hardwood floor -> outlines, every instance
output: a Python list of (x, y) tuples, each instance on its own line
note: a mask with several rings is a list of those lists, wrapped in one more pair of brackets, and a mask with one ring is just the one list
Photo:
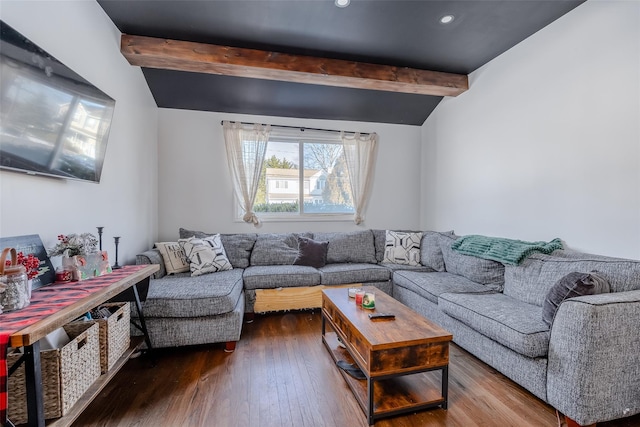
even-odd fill
[[(299, 427), (365, 427), (368, 422), (321, 341), (321, 316), (319, 310), (277, 314), (257, 315), (254, 322), (244, 325), (242, 336), (234, 353), (225, 353), (222, 345), (200, 346), (155, 351), (156, 367), (151, 367), (148, 356), (130, 360), (74, 424), (74, 426), (132, 426)], [(375, 427), (456, 426), (464, 427), (483, 426), (557, 426), (555, 410), (454, 344), (450, 352), (449, 389), (449, 410), (435, 409), (377, 421)], [(600, 427), (623, 427), (640, 426), (640, 416), (601, 424)]]

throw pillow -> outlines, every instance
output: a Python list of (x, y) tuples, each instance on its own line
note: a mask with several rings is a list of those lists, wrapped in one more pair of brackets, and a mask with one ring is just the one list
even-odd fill
[(561, 278), (548, 292), (544, 302), (542, 314), (544, 322), (550, 326), (561, 303), (565, 300), (569, 298), (586, 295), (591, 295), (610, 292), (610, 286), (606, 278), (595, 272), (587, 273), (572, 272)]
[(185, 272), (189, 271), (189, 263), (186, 258), (184, 250), (178, 242), (156, 242), (155, 246), (162, 256), (165, 268), (167, 274), (171, 274)]
[(386, 230), (386, 242), (383, 263), (389, 263), (416, 266), (420, 266), (420, 248), (422, 237), (422, 232), (417, 232), (413, 233), (409, 232), (401, 232)]
[(190, 270), (192, 276), (198, 276), (203, 274), (229, 270), (233, 268), (227, 257), (219, 235), (219, 233), (205, 238), (200, 238), (192, 237), (188, 239), (180, 239), (179, 242), (184, 249), (186, 256), (189, 261)]
[(308, 238), (302, 237), (298, 237), (298, 246), (299, 252), (293, 264), (298, 265), (309, 266), (317, 268), (323, 267), (326, 263), (328, 246), (330, 242), (321, 242)]

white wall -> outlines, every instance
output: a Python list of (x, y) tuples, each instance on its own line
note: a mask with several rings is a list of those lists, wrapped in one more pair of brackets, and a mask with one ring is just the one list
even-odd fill
[[(164, 109), (159, 109), (159, 239), (166, 240), (177, 238), (179, 227), (212, 232), (256, 232), (260, 233), (298, 231), (346, 231), (367, 228), (414, 228), (419, 225), (420, 189), (419, 181), (421, 130), (418, 126), (298, 119)], [(352, 221), (334, 222), (310, 222), (296, 221), (263, 223), (257, 230), (253, 225), (235, 221), (233, 207), (234, 201), (227, 164), (221, 120), (230, 120), (366, 132), (377, 132), (379, 136), (377, 158), (371, 198), (364, 222), (358, 227)]]
[(423, 125), (423, 191), (429, 195), (422, 200), (423, 228), (454, 229), (459, 234), (483, 234), (528, 240), (548, 240), (559, 236), (572, 248), (584, 251), (640, 259), (640, 1), (594, 1), (585, 3), (470, 75), (470, 90), (457, 98), (445, 99)]
[(92, 232), (97, 235), (96, 226), (104, 226), (103, 249), (108, 250), (113, 261), (114, 251), (113, 236), (121, 236), (119, 264), (133, 263), (135, 254), (151, 246), (157, 231), (157, 108), (139, 67), (131, 67), (119, 52), (120, 33), (95, 1), (4, 1), (0, 1), (0, 18), (42, 48), (116, 100), (114, 115), (101, 182), (97, 184), (30, 176), (0, 170), (0, 237), (38, 233), (46, 247), (54, 246), (58, 234)]

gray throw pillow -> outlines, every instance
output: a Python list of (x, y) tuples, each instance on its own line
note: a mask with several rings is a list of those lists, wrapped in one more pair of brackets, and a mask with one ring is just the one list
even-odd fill
[(608, 281), (601, 275), (595, 272), (589, 273), (572, 272), (561, 278), (548, 292), (543, 305), (542, 317), (544, 322), (550, 326), (561, 303), (566, 299), (580, 296), (597, 294), (610, 292), (610, 286)]
[(294, 265), (300, 265), (318, 268), (325, 266), (327, 257), (327, 251), (329, 242), (321, 242), (303, 237), (298, 237), (298, 246), (299, 252), (297, 257), (294, 262)]

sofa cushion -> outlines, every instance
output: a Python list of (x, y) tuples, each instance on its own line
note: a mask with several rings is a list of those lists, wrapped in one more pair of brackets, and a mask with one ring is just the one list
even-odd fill
[(383, 262), (385, 249), (386, 241), (386, 230), (380, 229), (372, 229), (371, 231), (374, 237), (374, 241), (376, 261), (379, 263)]
[(543, 309), (543, 321), (550, 326), (561, 303), (568, 298), (587, 295), (591, 295), (610, 292), (610, 286), (606, 279), (597, 273), (586, 273), (572, 272), (560, 279), (548, 292), (542, 307)]
[(226, 253), (220, 239), (220, 235), (216, 234), (202, 239), (194, 237), (186, 239), (180, 239), (179, 242), (189, 262), (190, 270), (192, 276), (199, 276), (205, 274), (229, 270), (233, 268), (226, 255)]
[[(255, 233), (239, 233), (237, 234), (220, 234), (222, 243), (225, 249), (228, 258), (234, 268), (245, 268), (249, 266), (250, 256), (258, 235)], [(217, 233), (208, 233), (180, 228), (179, 231), (179, 238), (184, 239), (191, 237), (196, 237), (201, 238), (212, 235)]]
[(163, 262), (165, 268), (166, 274), (172, 274), (185, 272), (189, 272), (189, 262), (185, 255), (184, 248), (177, 242), (156, 242), (155, 245), (156, 248), (162, 256)]
[(427, 273), (403, 270), (393, 272), (393, 280), (394, 286), (402, 287), (412, 291), (434, 303), (438, 303), (438, 296), (443, 293), (452, 292), (492, 292), (491, 288), (479, 284), (457, 275), (446, 272), (433, 272)]
[(365, 263), (339, 263), (337, 264), (329, 264), (319, 269), (321, 276), (321, 284), (326, 285), (334, 285), (356, 283), (361, 283), (387, 281), (391, 278), (391, 272), (386, 268), (381, 266)]
[(236, 269), (194, 277), (187, 273), (183, 273), (158, 279), (151, 279), (147, 298), (143, 305), (145, 317), (151, 318), (160, 317), (172, 317), (177, 318), (211, 316), (232, 312), (236, 306), (243, 290), (242, 269)]
[(412, 266), (400, 264), (380, 264), (391, 271), (392, 274), (395, 271), (399, 271), (403, 270), (419, 272), (435, 272), (432, 268), (421, 265), (416, 266)]
[(253, 266), (293, 265), (294, 262), (298, 255), (298, 236), (309, 238), (314, 237), (309, 233), (303, 233), (299, 234), (293, 233), (277, 233), (273, 234), (259, 234), (251, 254), (250, 265)]
[(403, 232), (390, 230), (386, 230), (385, 250), (383, 263), (398, 264), (416, 266), (420, 265), (420, 248), (422, 237), (422, 232)]
[(270, 266), (251, 266), (244, 270), (243, 276), (245, 289), (273, 289), (283, 287), (314, 286), (320, 284), (320, 272), (315, 268), (306, 266), (288, 265), (272, 265)]
[(307, 238), (298, 236), (298, 254), (293, 264), (296, 265), (303, 265), (318, 268), (323, 267), (326, 263), (328, 242), (321, 242)]
[(446, 271), (451, 273), (460, 275), (475, 282), (486, 285), (502, 286), (504, 283), (504, 276), (505, 266), (499, 262), (483, 259), (473, 256), (464, 255), (453, 250), (450, 245), (456, 240), (454, 236), (441, 235), (439, 241), (443, 255)]
[(549, 328), (542, 320), (542, 311), (541, 307), (525, 303), (500, 293), (467, 294), (451, 293), (444, 293), (439, 296), (438, 307), (445, 313), (477, 331), (518, 353), (532, 358), (539, 357), (546, 357), (548, 353), (550, 334)]
[(313, 238), (320, 241), (329, 241), (327, 256), (327, 263), (377, 263), (375, 249), (373, 234), (370, 229), (361, 231), (347, 232), (332, 232), (314, 233)]
[(253, 233), (249, 233), (247, 234), (221, 234), (221, 240), (230, 261), (234, 268), (247, 268), (250, 264), (250, 256), (257, 238), (257, 234)]
[(565, 250), (559, 250), (550, 255), (540, 254), (532, 254), (518, 266), (507, 266), (505, 272), (505, 282), (504, 293), (525, 302), (541, 306), (552, 286), (563, 277), (572, 272), (581, 272), (586, 273), (597, 272), (608, 281), (612, 292), (620, 292), (640, 289), (640, 261), (608, 257)]
[(455, 233), (452, 231), (443, 232), (429, 231), (424, 231), (421, 244), (421, 263), (422, 265), (430, 268), (435, 271), (444, 272), (445, 270), (445, 265), (442, 250), (440, 246), (440, 241), (445, 240), (450, 244), (451, 238), (456, 238)]

